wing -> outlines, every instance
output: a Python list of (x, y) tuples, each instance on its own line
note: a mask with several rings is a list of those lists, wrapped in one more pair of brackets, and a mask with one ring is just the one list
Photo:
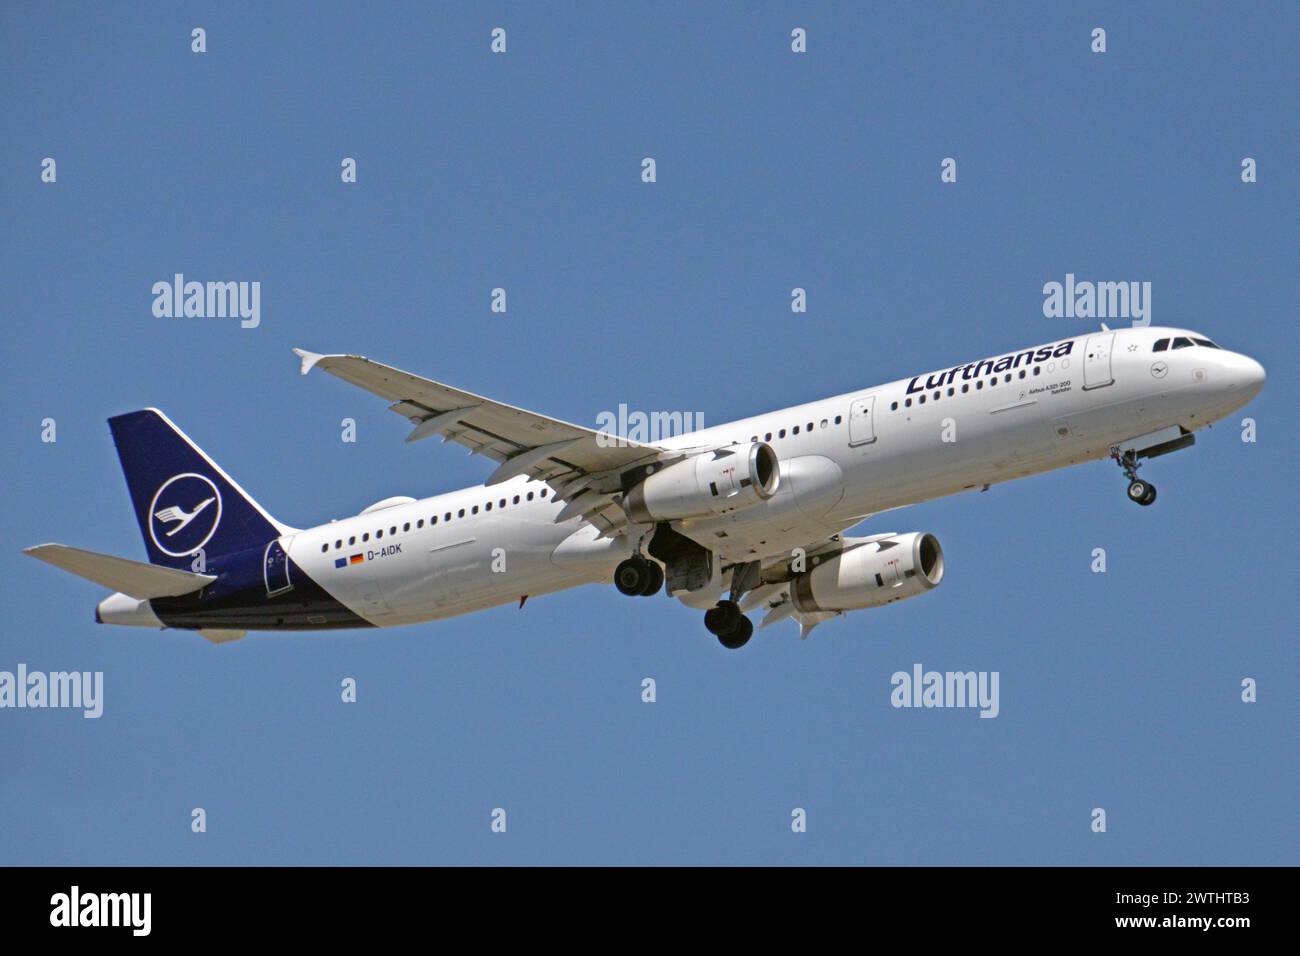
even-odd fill
[(567, 502), (557, 521), (581, 515), (608, 534), (628, 522), (616, 499), (621, 490), (620, 474), (632, 466), (660, 458), (664, 450), (511, 406), (354, 355), (326, 355), (293, 349), (302, 361), (302, 375), (316, 367), (390, 401), (389, 409), (408, 419), (415, 426), (405, 440), (412, 442), (437, 434), (499, 463), (485, 483), (490, 486), (523, 474), (548, 483), (555, 489), (556, 497)]

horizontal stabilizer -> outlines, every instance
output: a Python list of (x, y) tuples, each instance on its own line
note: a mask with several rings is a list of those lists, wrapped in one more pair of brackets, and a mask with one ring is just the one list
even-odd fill
[(216, 580), (216, 576), (189, 572), (57, 544), (43, 544), (23, 550), (26, 554), (113, 590), (141, 599), (177, 596), (193, 592)]

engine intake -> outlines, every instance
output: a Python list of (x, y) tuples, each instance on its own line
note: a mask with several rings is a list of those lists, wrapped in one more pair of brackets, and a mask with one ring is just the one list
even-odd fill
[(722, 514), (750, 506), (773, 496), (779, 485), (779, 460), (774, 450), (763, 441), (722, 448), (690, 457), (667, 466), (648, 476), (625, 494), (623, 507), (631, 519), (641, 523)]
[(847, 549), (795, 577), (791, 590), (794, 605), (801, 613), (854, 610), (879, 606), (923, 593), (937, 586), (942, 580), (944, 572), (944, 556), (939, 541), (933, 534), (919, 532), (893, 536)]

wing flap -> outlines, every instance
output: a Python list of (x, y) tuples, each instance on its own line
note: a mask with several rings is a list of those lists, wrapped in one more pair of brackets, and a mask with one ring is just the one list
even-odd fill
[(174, 569), (57, 544), (51, 543), (24, 549), (24, 553), (61, 569), (135, 598), (144, 599), (178, 596), (196, 591), (216, 580), (215, 576)]

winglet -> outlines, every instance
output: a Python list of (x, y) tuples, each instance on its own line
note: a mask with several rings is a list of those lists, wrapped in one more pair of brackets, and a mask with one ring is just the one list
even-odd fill
[(301, 366), (300, 373), (305, 376), (325, 355), (308, 351), (303, 349), (295, 348), (292, 351), (301, 358)]

